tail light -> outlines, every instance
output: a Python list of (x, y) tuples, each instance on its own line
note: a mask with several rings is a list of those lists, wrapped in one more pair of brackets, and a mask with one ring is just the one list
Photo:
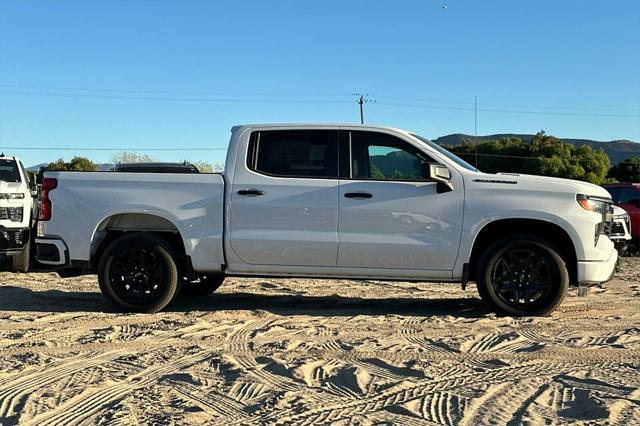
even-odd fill
[(44, 178), (42, 184), (42, 194), (40, 210), (39, 219), (41, 221), (47, 221), (51, 219), (52, 215), (52, 205), (51, 201), (49, 197), (49, 192), (55, 189), (58, 183), (56, 178)]

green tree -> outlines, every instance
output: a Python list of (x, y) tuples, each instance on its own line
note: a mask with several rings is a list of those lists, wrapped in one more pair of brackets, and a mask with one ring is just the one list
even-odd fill
[(75, 156), (68, 162), (66, 162), (61, 158), (50, 163), (47, 166), (41, 167), (37, 175), (38, 181), (41, 181), (45, 171), (85, 171), (89, 172), (98, 171), (98, 166), (90, 160), (84, 157)]
[(604, 150), (593, 150), (589, 145), (584, 145), (577, 148), (541, 131), (535, 135), (529, 144), (521, 139), (512, 137), (478, 143), (477, 148), (474, 143), (468, 141), (458, 146), (444, 146), (449, 150), (456, 153), (472, 164), (476, 162), (475, 150), (478, 152), (478, 169), (490, 173), (504, 172), (521, 173), (550, 176), (582, 180), (598, 184), (604, 183), (610, 166), (610, 161)]
[(633, 156), (612, 167), (609, 171), (609, 177), (621, 182), (632, 182), (636, 183), (640, 182), (640, 156)]

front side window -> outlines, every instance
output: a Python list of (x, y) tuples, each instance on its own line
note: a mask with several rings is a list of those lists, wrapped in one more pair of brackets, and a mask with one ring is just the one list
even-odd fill
[(411, 145), (393, 136), (387, 134), (371, 132), (353, 131), (350, 135), (351, 159), (351, 178), (358, 179), (413, 181), (428, 180), (423, 171), (425, 163), (434, 162), (427, 155), (421, 152)]
[(324, 130), (279, 130), (255, 132), (252, 136), (249, 149), (248, 165), (250, 169), (263, 174), (280, 177), (327, 178), (338, 178), (338, 131)]

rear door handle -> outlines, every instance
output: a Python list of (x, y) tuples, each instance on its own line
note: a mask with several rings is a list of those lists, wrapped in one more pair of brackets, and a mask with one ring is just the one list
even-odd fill
[(372, 194), (368, 193), (360, 192), (355, 192), (351, 193), (346, 193), (343, 195), (347, 198), (362, 199), (369, 199), (373, 197)]
[(255, 189), (249, 189), (245, 190), (240, 190), (236, 193), (239, 195), (246, 196), (259, 196), (264, 195), (264, 191), (259, 190)]

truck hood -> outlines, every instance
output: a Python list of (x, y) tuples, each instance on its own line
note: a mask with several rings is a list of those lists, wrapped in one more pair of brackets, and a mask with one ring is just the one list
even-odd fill
[(10, 192), (17, 193), (15, 192), (25, 193), (26, 188), (25, 188), (21, 182), (12, 182), (0, 181), (0, 193), (12, 193)]
[(597, 185), (582, 181), (554, 177), (509, 173), (497, 173), (496, 175), (484, 174), (486, 176), (498, 176), (513, 180), (523, 184), (527, 183), (541, 185), (541, 188), (546, 188), (550, 190), (558, 191), (564, 189), (568, 192), (582, 193), (586, 195), (604, 198), (611, 199), (611, 194), (605, 189)]

